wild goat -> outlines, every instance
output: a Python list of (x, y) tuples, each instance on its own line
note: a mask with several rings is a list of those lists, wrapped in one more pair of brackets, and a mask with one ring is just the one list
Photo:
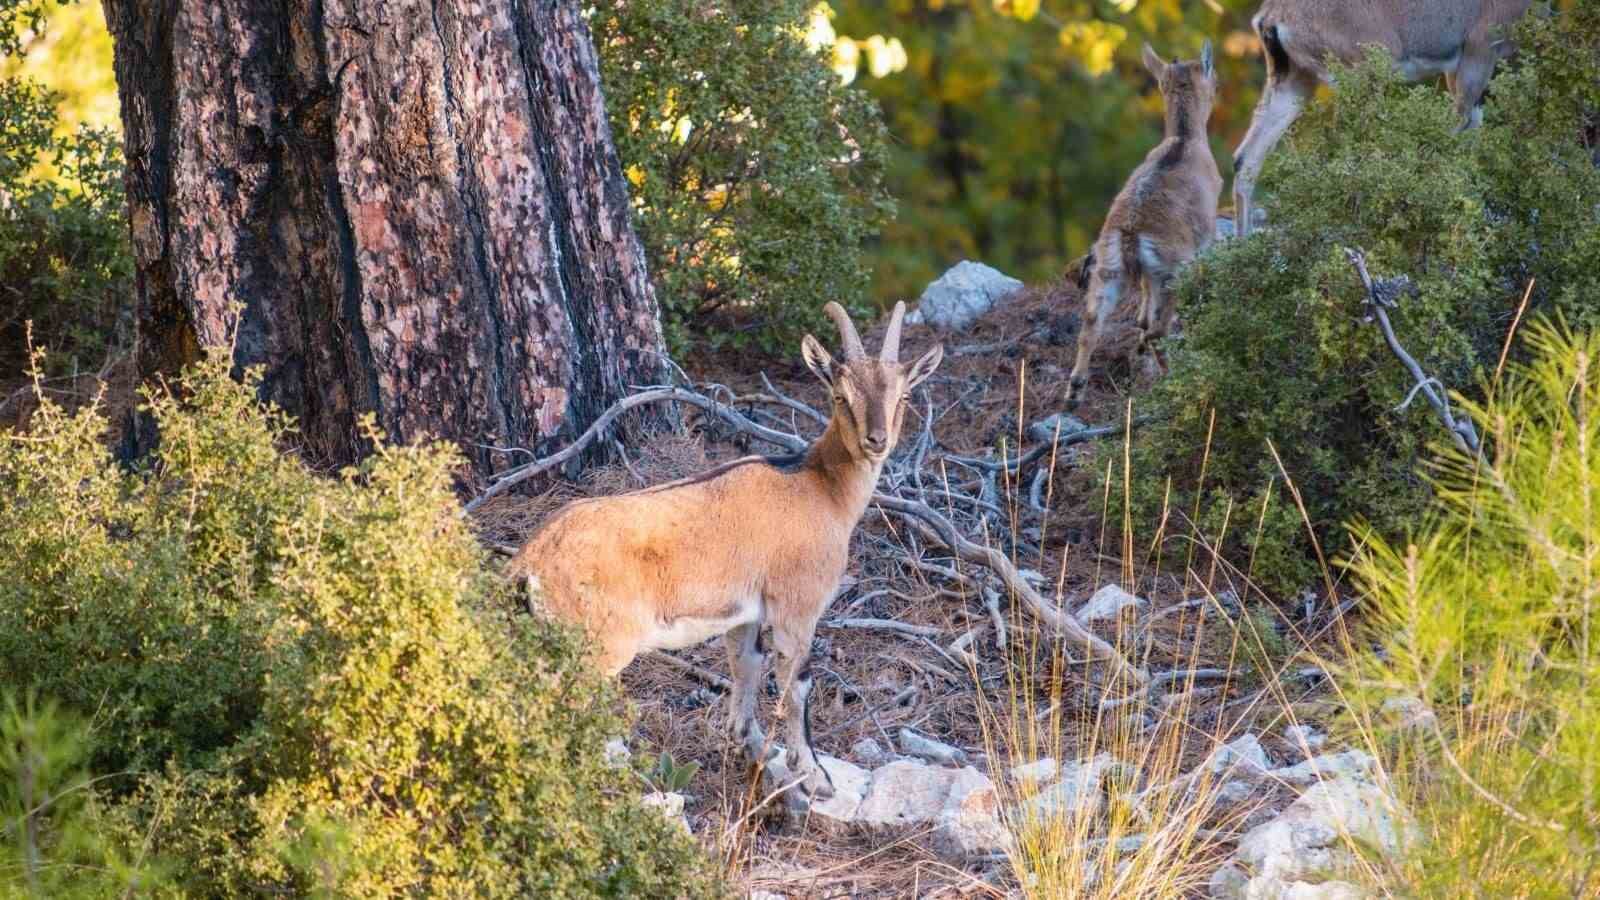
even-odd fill
[(833, 596), (847, 564), (850, 537), (867, 506), (887, 456), (898, 441), (911, 390), (936, 370), (944, 351), (938, 345), (907, 368), (898, 357), (904, 303), (895, 306), (878, 358), (869, 358), (844, 308), (832, 302), (824, 309), (839, 329), (844, 359), (837, 361), (809, 334), (802, 343), (804, 361), (830, 392), (832, 412), (826, 429), (804, 454), (779, 458), (745, 456), (697, 476), (622, 495), (577, 501), (558, 511), (511, 560), (510, 573), (527, 579), (529, 592), (551, 615), (583, 627), (594, 642), (598, 665), (608, 675), (618, 674), (640, 651), (687, 647), (724, 634), (733, 678), (728, 727), (753, 762), (767, 749), (755, 709), (766, 658), (760, 633), (770, 624), (782, 663), (779, 668), (789, 743), (788, 765), (807, 794), (820, 800), (833, 795), (831, 780), (817, 762), (809, 734), (808, 700), (813, 686), (809, 658), (816, 623)]
[(1511, 45), (1502, 32), (1529, 10), (1530, 0), (1267, 0), (1251, 23), (1262, 44), (1268, 72), (1267, 83), (1253, 115), (1252, 123), (1234, 156), (1234, 202), (1237, 233), (1242, 236), (1250, 232), (1254, 188), (1267, 156), (1303, 109), (1319, 83), (1330, 79), (1325, 61), (1330, 57), (1348, 63), (1359, 59), (1366, 45), (1379, 45), (1391, 52), (1402, 75), (1413, 82), (1444, 74), (1465, 128), (1481, 124), (1481, 101), (1496, 63), (1511, 52)]
[(1158, 82), (1165, 105), (1164, 139), (1147, 156), (1115, 198), (1088, 262), (1088, 284), (1077, 355), (1068, 390), (1067, 405), (1072, 408), (1080, 401), (1087, 384), (1089, 364), (1106, 323), (1130, 286), (1137, 285), (1143, 291), (1137, 319), (1141, 334), (1137, 353), (1154, 355), (1153, 342), (1169, 333), (1176, 315), (1169, 284), (1178, 269), (1211, 244), (1215, 235), (1216, 207), (1223, 183), (1205, 133), (1214, 102), (1216, 85), (1211, 43), (1206, 41), (1199, 60), (1167, 63), (1146, 43), (1143, 61)]

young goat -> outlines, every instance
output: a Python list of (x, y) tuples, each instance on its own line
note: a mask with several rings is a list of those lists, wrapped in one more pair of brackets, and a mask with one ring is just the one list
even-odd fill
[(1071, 376), (1066, 403), (1070, 409), (1080, 401), (1087, 383), (1089, 364), (1107, 320), (1131, 285), (1143, 291), (1137, 321), (1142, 334), (1137, 352), (1154, 354), (1153, 341), (1170, 333), (1176, 310), (1168, 287), (1178, 269), (1211, 244), (1215, 234), (1216, 205), (1223, 183), (1205, 134), (1216, 89), (1211, 43), (1205, 42), (1199, 61), (1164, 62), (1148, 44), (1144, 47), (1144, 64), (1157, 79), (1165, 105), (1165, 137), (1137, 168), (1114, 201), (1088, 261), (1088, 286), (1076, 360)]
[(1496, 63), (1512, 50), (1502, 31), (1526, 12), (1532, 0), (1344, 0), (1266, 0), (1252, 22), (1263, 48), (1269, 76), (1249, 129), (1234, 156), (1234, 196), (1237, 233), (1242, 236), (1250, 232), (1254, 188), (1266, 158), (1302, 110), (1319, 83), (1329, 79), (1325, 60), (1331, 57), (1347, 63), (1360, 59), (1364, 45), (1379, 45), (1391, 52), (1402, 75), (1415, 82), (1443, 73), (1466, 128), (1481, 124), (1481, 100)]
[(894, 309), (879, 357), (869, 358), (844, 308), (832, 302), (825, 309), (839, 329), (844, 359), (837, 361), (809, 334), (801, 342), (805, 362), (830, 390), (832, 414), (824, 433), (803, 455), (782, 458), (744, 457), (698, 476), (622, 495), (578, 501), (560, 509), (511, 561), (511, 574), (527, 578), (529, 592), (552, 615), (583, 627), (594, 641), (600, 669), (615, 676), (641, 651), (687, 647), (724, 634), (733, 677), (729, 727), (753, 762), (765, 751), (765, 737), (755, 714), (759, 685), (766, 660), (760, 632), (770, 624), (779, 654), (791, 771), (803, 777), (802, 790), (819, 800), (833, 795), (831, 781), (816, 760), (809, 733), (808, 702), (812, 686), (809, 656), (815, 627), (846, 569), (850, 536), (865, 510), (887, 457), (898, 440), (912, 388), (929, 376), (943, 357), (937, 346), (908, 368), (898, 358), (904, 303)]

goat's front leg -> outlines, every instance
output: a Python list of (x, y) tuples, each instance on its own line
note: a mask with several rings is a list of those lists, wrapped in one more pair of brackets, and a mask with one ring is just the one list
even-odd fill
[(766, 748), (766, 739), (756, 714), (756, 706), (766, 658), (761, 638), (761, 622), (734, 627), (724, 637), (728, 653), (732, 686), (729, 699), (729, 732), (733, 740), (740, 744), (750, 762), (762, 761)]
[(774, 634), (781, 659), (778, 678), (783, 688), (782, 699), (789, 747), (786, 762), (793, 776), (801, 777), (800, 787), (812, 799), (825, 800), (834, 796), (834, 788), (829, 775), (819, 762), (812, 746), (809, 716), (809, 702), (813, 684), (810, 654), (815, 624), (814, 620), (801, 627), (798, 622), (792, 627), (775, 626)]

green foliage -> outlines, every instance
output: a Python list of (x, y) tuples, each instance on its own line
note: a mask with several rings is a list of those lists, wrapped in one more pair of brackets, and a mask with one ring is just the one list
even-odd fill
[(1542, 39), (1587, 48), (1587, 79), (1572, 76), (1566, 63), (1533, 58), (1496, 78), (1484, 128), (1459, 134), (1449, 98), (1435, 87), (1404, 85), (1382, 53), (1338, 74), (1338, 89), (1308, 112), (1265, 171), (1273, 227), (1248, 239), (1221, 244), (1189, 268), (1177, 286), (1186, 332), (1170, 346), (1171, 372), (1142, 404), (1156, 419), (1135, 443), (1135, 506), (1148, 519), (1158, 518), (1169, 476), (1175, 509), (1201, 509), (1200, 530), (1252, 565), (1257, 580), (1276, 593), (1316, 583), (1320, 566), (1285, 476), (1293, 483), (1328, 560), (1348, 547), (1342, 523), (1360, 517), (1385, 534), (1418, 516), (1430, 493), (1415, 464), (1427, 444), (1445, 436), (1431, 410), (1419, 400), (1401, 409), (1414, 384), (1363, 313), (1365, 294), (1341, 247), (1365, 247), (1375, 275), (1409, 274), (1418, 290), (1391, 313), (1400, 341), (1429, 374), (1455, 389), (1471, 391), (1482, 373), (1493, 370), (1527, 281), (1537, 280), (1529, 312), (1559, 310), (1576, 324), (1600, 324), (1600, 274), (1593, 262), (1600, 253), (1600, 179), (1577, 123), (1593, 114), (1592, 83), (1600, 74), (1594, 16), (1534, 25)]
[[(1589, 897), (1600, 891), (1600, 675), (1599, 525), (1594, 512), (1600, 496), (1600, 335), (1574, 336), (1540, 324), (1528, 333), (1539, 358), (1471, 411), (1492, 449), (1485, 460), (1447, 451), (1434, 471), (1440, 501), (1426, 523), (1405, 543), (1391, 543), (1368, 527), (1358, 531), (1363, 550), (1351, 567), (1370, 603), (1364, 634), (1385, 652), (1356, 655), (1343, 677), (1359, 723), (1385, 755), (1388, 769), (1412, 804), (1422, 840), (1389, 873), (1389, 889), (1404, 897)], [(1397, 694), (1421, 698), (1435, 713), (1434, 725), (1394, 722), (1382, 705)]]
[[(22, 76), (0, 76), (0, 281), (5, 295), (0, 302), (0, 378), (23, 369), (27, 322), (33, 321), (34, 343), (47, 349), (46, 369), (53, 376), (98, 368), (107, 351), (128, 341), (119, 319), (131, 294), (132, 262), (125, 215), (120, 141), (108, 130), (86, 127), (62, 134), (56, 109), (61, 96)], [(48, 5), (0, 1), (0, 61), (20, 48), (21, 29), (41, 27)]]
[(30, 897), (114, 897), (127, 892), (156, 890), (163, 884), (160, 870), (145, 854), (128, 852), (132, 845), (105, 822), (90, 779), (83, 767), (87, 749), (87, 729), (72, 716), (30, 694), (21, 700), (8, 692), (0, 697), (0, 887)]
[(376, 433), (368, 462), (327, 479), (281, 450), (293, 437), (289, 421), (254, 406), (255, 376), (231, 381), (227, 352), (219, 350), (170, 389), (153, 388), (145, 399), (163, 437), (159, 453), (132, 472), (116, 466), (98, 440), (107, 424), (93, 407), (69, 414), (45, 401), (25, 434), (0, 433), (0, 568), (0, 682), (26, 686), (96, 719), (89, 750), (96, 772), (133, 772), (106, 784), (107, 814), (116, 833), (146, 835), (181, 890), (197, 897), (259, 894), (709, 897), (716, 888), (691, 846), (657, 812), (638, 806), (626, 772), (603, 764), (603, 741), (622, 730), (610, 689), (587, 670), (575, 642), (559, 629), (516, 612), (513, 589), (491, 574), (450, 487), (459, 459), (447, 446), (389, 448)]
[(681, 350), (692, 343), (745, 345), (753, 340), (770, 349), (790, 347), (801, 331), (818, 325), (823, 298), (860, 310), (866, 295), (868, 271), (863, 251), (893, 207), (881, 184), (884, 133), (874, 102), (860, 90), (845, 87), (802, 37), (810, 4), (804, 0), (738, 0), (712, 6), (690, 0), (602, 0), (591, 18), (618, 152), (632, 185), (636, 224), (648, 254), (670, 346)]
[(1089, 249), (1115, 193), (1162, 134), (1162, 106), (1159, 92), (1140, 62), (1140, 46), (1149, 40), (1164, 57), (1194, 57), (1207, 37), (1218, 43), (1219, 97), (1210, 129), (1213, 151), (1225, 173), (1233, 144), (1242, 136), (1263, 78), (1258, 47), (1247, 25), (1260, 0), (1195, 3), (1178, 0), (1045, 0), (834, 0), (837, 32), (861, 39), (880, 34), (903, 42), (908, 60), (903, 72), (861, 82), (881, 104), (892, 136), (886, 180), (899, 212), (872, 250), (873, 291), (881, 303), (913, 298), (946, 268), (964, 258), (978, 259), (1031, 283), (1055, 279), (1069, 261)]
[(680, 792), (686, 789), (700, 769), (700, 764), (694, 760), (684, 764), (678, 763), (668, 751), (663, 749), (648, 780), (658, 790), (666, 792)]

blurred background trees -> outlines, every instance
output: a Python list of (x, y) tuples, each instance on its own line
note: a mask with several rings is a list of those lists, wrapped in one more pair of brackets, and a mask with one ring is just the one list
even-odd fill
[[(1245, 130), (1263, 78), (1255, 39), (1248, 26), (1257, 0), (834, 0), (832, 26), (841, 37), (833, 53), (843, 75), (854, 78), (880, 102), (891, 139), (886, 182), (899, 210), (873, 251), (874, 296), (881, 302), (912, 298), (945, 268), (964, 258), (976, 258), (1032, 283), (1051, 278), (1091, 244), (1113, 195), (1134, 166), (1161, 137), (1160, 94), (1139, 62), (1139, 48), (1147, 39), (1166, 57), (1194, 57), (1207, 37), (1218, 46), (1219, 96), (1211, 127), (1213, 149), (1226, 177), (1233, 147)], [(889, 67), (879, 60), (886, 54), (903, 59), (904, 70), (886, 77), (866, 77)]]

